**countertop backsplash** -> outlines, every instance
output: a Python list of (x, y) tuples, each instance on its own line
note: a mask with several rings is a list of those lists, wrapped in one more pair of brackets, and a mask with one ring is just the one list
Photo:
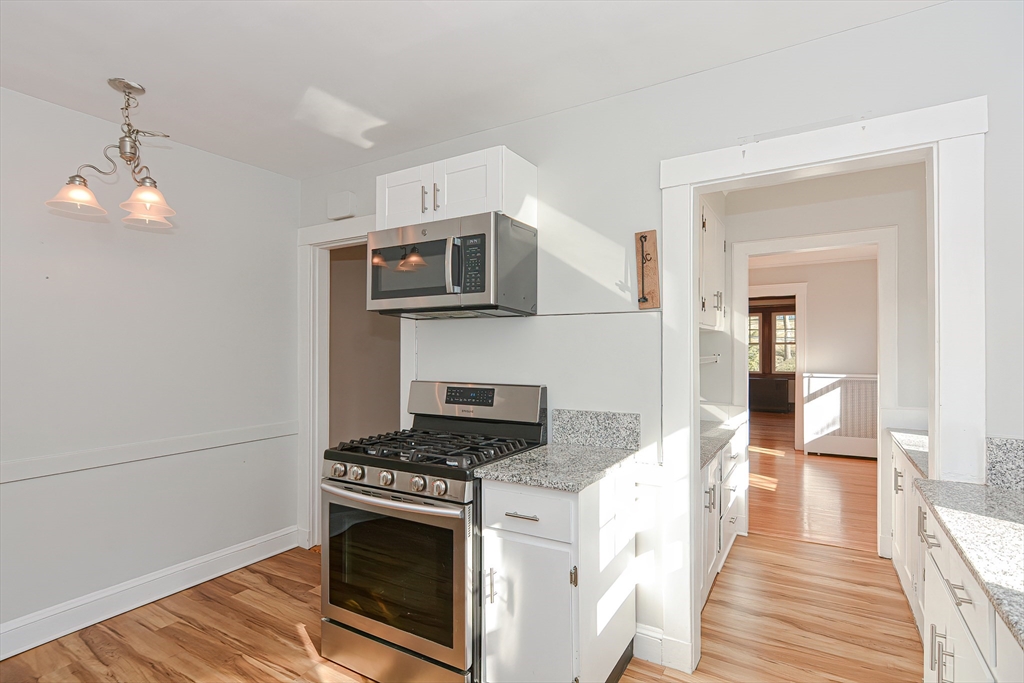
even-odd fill
[(557, 444), (637, 450), (641, 448), (641, 416), (637, 413), (622, 413), (614, 412), (552, 409), (550, 443)]
[(988, 437), (987, 442), (987, 455), (986, 480), (989, 485), (1024, 493), (1024, 439)]

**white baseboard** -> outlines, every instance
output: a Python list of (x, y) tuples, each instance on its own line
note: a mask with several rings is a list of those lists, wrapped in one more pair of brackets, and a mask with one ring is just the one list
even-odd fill
[(662, 663), (662, 643), (663, 633), (661, 629), (642, 624), (637, 624), (633, 652), (634, 657), (659, 665)]
[(0, 660), (19, 653), (117, 615), (290, 549), (297, 546), (298, 529), (292, 526), (116, 585), (0, 624)]
[(880, 535), (878, 537), (878, 555), (883, 558), (892, 559), (892, 536)]
[(691, 643), (675, 639), (667, 636), (662, 636), (662, 660), (661, 664), (666, 667), (673, 668), (691, 675), (696, 665), (695, 654)]
[(805, 453), (816, 453), (862, 457), (876, 459), (877, 455), (878, 444), (877, 439), (837, 436), (824, 436), (806, 441), (804, 448)]

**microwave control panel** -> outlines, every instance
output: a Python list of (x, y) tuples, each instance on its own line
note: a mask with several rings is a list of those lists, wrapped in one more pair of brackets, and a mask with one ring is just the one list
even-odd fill
[(464, 267), (461, 293), (482, 293), (486, 291), (486, 237), (483, 233), (464, 237), (461, 239)]

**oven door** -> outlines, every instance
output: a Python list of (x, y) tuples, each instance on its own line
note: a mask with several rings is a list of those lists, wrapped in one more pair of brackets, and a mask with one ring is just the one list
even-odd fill
[(322, 483), (322, 616), (466, 672), (472, 661), (471, 630), (473, 578), (472, 527), (470, 506), (416, 498), (327, 480)]
[(461, 304), (462, 267), (459, 218), (369, 233), (367, 255), (367, 310), (388, 310), (443, 307), (457, 307)]

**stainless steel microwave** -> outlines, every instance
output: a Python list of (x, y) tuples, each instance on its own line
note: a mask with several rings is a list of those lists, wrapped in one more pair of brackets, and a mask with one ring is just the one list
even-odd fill
[(528, 316), (536, 314), (537, 296), (537, 230), (499, 213), (492, 212), (368, 233), (367, 266), (367, 310), (414, 319)]

